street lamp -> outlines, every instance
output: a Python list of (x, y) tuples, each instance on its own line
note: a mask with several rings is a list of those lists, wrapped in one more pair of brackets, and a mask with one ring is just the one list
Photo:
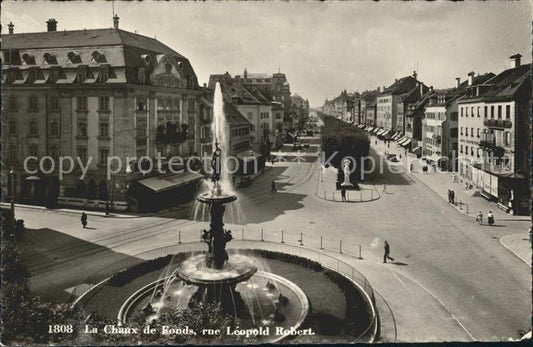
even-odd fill
[(13, 222), (15, 222), (15, 206), (14, 202), (15, 194), (15, 184), (14, 186), (15, 180), (15, 173), (13, 168), (12, 166), (9, 172), (9, 173), (11, 180), (11, 202), (10, 200), (12, 216)]

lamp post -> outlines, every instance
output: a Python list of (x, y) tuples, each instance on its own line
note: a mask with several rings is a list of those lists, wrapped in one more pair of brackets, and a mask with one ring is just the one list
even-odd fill
[(14, 222), (16, 221), (15, 216), (15, 206), (14, 202), (15, 194), (15, 173), (13, 168), (12, 166), (9, 172), (11, 188), (11, 202), (10, 200), (13, 223)]

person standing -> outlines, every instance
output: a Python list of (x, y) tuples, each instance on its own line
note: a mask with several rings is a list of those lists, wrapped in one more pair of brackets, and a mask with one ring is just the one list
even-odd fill
[(494, 223), (494, 216), (492, 212), (493, 211), (489, 211), (489, 213), (487, 215), (487, 220), (489, 225), (492, 226)]
[(384, 258), (383, 263), (387, 263), (387, 259), (394, 261), (394, 258), (390, 257), (390, 247), (388, 242), (386, 241), (384, 241)]
[(382, 194), (385, 193), (387, 193), (388, 194), (386, 185), (384, 183), (383, 187)]
[(450, 199), (451, 197), (451, 203), (454, 204), (455, 204), (455, 193), (452, 189), (450, 193), (451, 194)]
[(86, 229), (87, 223), (87, 216), (85, 212), (82, 212), (81, 218), (80, 221), (81, 219), (81, 223), (84, 229), (85, 227)]
[(346, 191), (345, 189), (341, 189), (341, 197), (343, 202), (346, 202)]
[(271, 188), (271, 193), (277, 193), (277, 191), (275, 181), (272, 181)]
[(476, 217), (476, 220), (481, 226), (483, 218), (483, 214), (481, 210), (479, 211), (478, 212), (478, 213)]
[(451, 203), (451, 191), (452, 190), (448, 189), (448, 202)]

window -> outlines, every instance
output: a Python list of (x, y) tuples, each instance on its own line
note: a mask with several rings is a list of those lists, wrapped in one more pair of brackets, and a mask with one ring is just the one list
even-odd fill
[(10, 120), (8, 124), (9, 134), (14, 135), (17, 133), (17, 124), (16, 120)]
[(472, 138), (474, 135), (474, 128), (471, 128), (470, 135)]
[(468, 117), (469, 113), (468, 114), (468, 109), (469, 108), (465, 107), (465, 116)]
[(137, 106), (136, 110), (140, 111), (144, 111), (147, 110), (147, 98), (143, 96), (137, 96)]
[(463, 145), (460, 145), (460, 153), (463, 153)]
[(77, 104), (76, 106), (77, 110), (82, 111), (86, 111), (87, 109), (87, 97), (81, 96), (79, 97), (77, 97)]
[(52, 120), (51, 124), (50, 125), (50, 135), (53, 136), (58, 136), (59, 134), (59, 124), (56, 120)]
[(109, 97), (105, 96), (103, 97), (99, 97), (99, 111), (109, 111)]
[(31, 144), (29, 147), (29, 156), (37, 156), (38, 154), (38, 146), (35, 144)]
[(87, 123), (84, 121), (78, 121), (78, 136), (86, 137), (87, 135)]
[(498, 105), (498, 110), (497, 108), (498, 112), (498, 119), (502, 119), (502, 106), (500, 105)]
[(471, 156), (474, 156), (474, 149), (475, 148), (471, 147)]
[(510, 119), (511, 118), (510, 105), (506, 105), (506, 111), (505, 116), (506, 114), (506, 119)]
[(478, 127), (477, 132), (477, 138), (480, 138), (480, 130)]
[(460, 127), (460, 135), (463, 135), (463, 127)]
[(506, 133), (505, 131), (504, 138), (504, 142), (505, 146), (510, 146), (511, 144), (511, 132), (507, 131)]
[(460, 116), (463, 117), (463, 107), (461, 107), (460, 110)]
[(99, 124), (99, 136), (102, 137), (109, 137), (109, 123), (106, 121), (100, 121)]
[(486, 106), (484, 106), (484, 118), (487, 118), (488, 116), (488, 107)]
[(494, 106), (491, 106), (491, 119), (494, 119)]
[(13, 95), (9, 97), (9, 99), (8, 106), (9, 110), (16, 110), (17, 108), (17, 98)]
[(457, 128), (454, 128), (450, 129), (450, 137), (455, 138), (457, 137), (457, 131), (458, 133), (457, 129), (458, 130)]
[(82, 162), (82, 163), (86, 163), (87, 161), (87, 148), (85, 147), (78, 147), (77, 150), (78, 156)]
[(34, 111), (36, 111), (38, 108), (38, 98), (35, 96), (30, 96), (29, 99), (29, 110)]
[(480, 155), (481, 149), (478, 148), (477, 151), (477, 158), (480, 158)]
[(471, 107), (471, 116), (474, 117), (474, 107)]
[(55, 160), (57, 160), (59, 156), (59, 151), (57, 145), (52, 145), (50, 148), (50, 156)]
[(477, 109), (477, 117), (480, 117), (481, 113), (480, 115), (480, 108), (482, 108), (478, 106)]
[(468, 146), (465, 146), (465, 154), (468, 154)]
[(107, 164), (107, 159), (109, 155), (109, 150), (106, 148), (101, 148), (99, 151), (99, 164)]
[(160, 111), (164, 110), (164, 99), (160, 98), (158, 98), (157, 101), (157, 110)]
[(29, 135), (34, 136), (38, 135), (37, 124), (38, 123), (34, 120), (31, 120), (29, 124)]
[(59, 98), (56, 96), (51, 96), (49, 100), (50, 102), (50, 110), (55, 111), (59, 110)]

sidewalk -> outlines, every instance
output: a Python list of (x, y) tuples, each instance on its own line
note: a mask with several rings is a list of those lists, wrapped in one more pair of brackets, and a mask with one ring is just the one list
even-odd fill
[[(381, 156), (386, 152), (402, 156), (401, 161), (404, 167), (406, 173), (422, 182), (439, 195), (446, 201), (448, 201), (448, 190), (450, 189), (455, 192), (456, 207), (458, 211), (464, 214), (475, 218), (478, 211), (482, 211), (485, 222), (489, 211), (493, 212), (497, 224), (500, 221), (530, 221), (530, 216), (514, 216), (506, 213), (499, 209), (496, 203), (490, 202), (479, 195), (475, 190), (465, 191), (464, 184), (459, 181), (453, 183), (452, 172), (436, 172), (430, 166), (428, 173), (423, 173), (422, 168), (423, 164), (420, 160), (416, 160), (416, 156), (410, 152), (406, 157), (404, 148), (398, 148), (395, 142), (391, 141), (389, 149), (382, 141), (378, 141), (378, 146), (375, 145), (375, 137), (371, 141), (372, 146)], [(413, 172), (409, 172), (408, 160), (414, 165)]]
[(528, 233), (521, 233), (517, 234), (507, 235), (500, 238), (499, 241), (503, 246), (522, 260), (531, 267), (532, 251), (531, 245)]
[[(318, 176), (317, 197), (323, 200), (335, 202), (342, 202), (341, 191), (336, 189), (337, 171), (334, 167), (325, 168), (321, 165), (317, 165), (319, 171)], [(364, 182), (357, 182), (360, 190), (346, 190), (347, 203), (356, 203), (369, 202), (377, 200), (380, 198), (380, 194), (370, 179)]]

